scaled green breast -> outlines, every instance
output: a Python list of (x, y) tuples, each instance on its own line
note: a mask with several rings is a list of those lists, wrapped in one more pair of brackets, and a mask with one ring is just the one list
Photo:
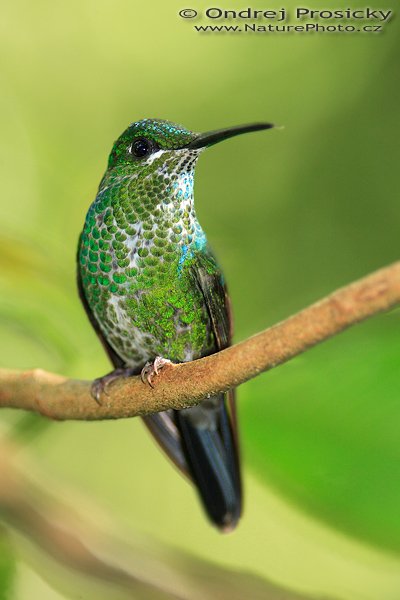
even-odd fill
[[(132, 184), (132, 178), (124, 177), (118, 183), (102, 190), (89, 210), (81, 238), (79, 256), (81, 278), (87, 301), (105, 337), (117, 353), (128, 364), (140, 364), (159, 355), (178, 361), (189, 360), (206, 353), (212, 348), (213, 339), (208, 315), (201, 292), (194, 282), (192, 266), (206, 239), (195, 217), (190, 196), (186, 198), (182, 192), (178, 208), (172, 206), (169, 211), (167, 201), (165, 210), (137, 202), (129, 189)], [(176, 195), (185, 190), (187, 183), (179, 181), (179, 188), (173, 187), (177, 182), (172, 179), (170, 183)], [(131, 199), (124, 206), (124, 200), (127, 196)], [(148, 182), (148, 195), (152, 185)]]

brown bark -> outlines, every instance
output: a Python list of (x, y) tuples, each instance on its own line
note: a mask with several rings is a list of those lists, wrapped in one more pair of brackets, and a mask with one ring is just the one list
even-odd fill
[(94, 420), (131, 417), (169, 409), (179, 409), (196, 404), (207, 396), (235, 387), (263, 372), (267, 371), (357, 323), (400, 304), (400, 262), (397, 262), (339, 290), (284, 321), (236, 345), (208, 357), (188, 363), (164, 367), (155, 381), (154, 389), (136, 377), (117, 381), (109, 386), (100, 406), (91, 398), (91, 381), (74, 380), (37, 369), (30, 371), (0, 370), (0, 407), (11, 407), (38, 412), (50, 418), (59, 420), (72, 419)]

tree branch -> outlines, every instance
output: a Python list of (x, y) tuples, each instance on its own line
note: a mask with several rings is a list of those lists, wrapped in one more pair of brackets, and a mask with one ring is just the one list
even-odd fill
[(389, 309), (400, 303), (400, 262), (397, 262), (341, 289), (284, 321), (238, 344), (210, 356), (192, 362), (165, 367), (156, 379), (154, 389), (141, 381), (140, 377), (119, 380), (109, 386), (107, 395), (103, 395), (101, 407), (97, 405), (90, 393), (91, 381), (74, 380), (37, 369), (32, 371), (0, 370), (0, 407), (11, 407), (38, 412), (50, 418), (59, 420), (72, 419), (94, 420), (131, 417), (171, 409), (179, 409), (196, 404), (206, 397), (237, 386), (263, 372), (271, 369), (353, 325), (372, 316)]

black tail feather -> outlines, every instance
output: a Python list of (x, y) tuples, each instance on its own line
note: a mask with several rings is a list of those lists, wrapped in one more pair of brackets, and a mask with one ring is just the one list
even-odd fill
[(237, 451), (223, 394), (205, 401), (196, 407), (175, 412), (176, 423), (182, 438), (182, 445), (192, 477), (198, 489), (204, 507), (211, 521), (218, 527), (224, 531), (230, 531), (236, 526), (241, 514), (242, 502), (241, 485)]

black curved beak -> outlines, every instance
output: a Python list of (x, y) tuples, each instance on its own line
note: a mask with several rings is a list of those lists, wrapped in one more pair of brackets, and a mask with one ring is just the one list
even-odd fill
[(270, 123), (255, 123), (251, 124), (233, 127), (232, 127), (200, 134), (188, 144), (183, 147), (193, 149), (198, 149), (211, 146), (219, 142), (241, 134), (273, 128), (275, 126)]

